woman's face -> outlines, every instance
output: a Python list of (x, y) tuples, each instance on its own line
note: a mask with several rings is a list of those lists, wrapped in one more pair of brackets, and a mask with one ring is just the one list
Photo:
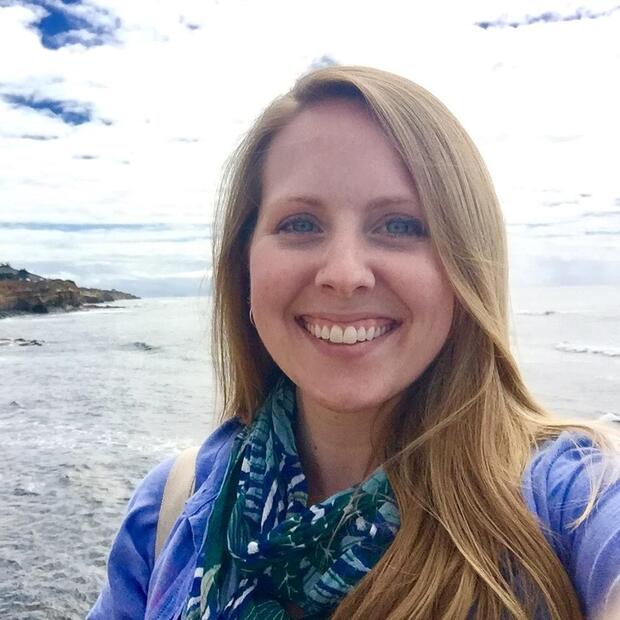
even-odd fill
[(251, 301), (256, 328), (271, 357), (300, 389), (305, 403), (313, 402), (334, 411), (343, 412), (377, 409), (414, 382), (437, 355), (445, 341), (451, 325), (454, 297), (426, 232), (426, 226), (412, 181), (395, 150), (361, 104), (333, 99), (303, 110), (276, 136), (267, 154), (263, 174), (263, 191), (256, 228), (250, 246)]

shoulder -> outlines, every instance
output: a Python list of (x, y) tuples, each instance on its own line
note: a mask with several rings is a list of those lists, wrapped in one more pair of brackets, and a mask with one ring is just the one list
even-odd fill
[(223, 461), (227, 464), (227, 456), (234, 439), (243, 425), (236, 419), (230, 419), (219, 426), (202, 444), (197, 455), (196, 462), (196, 489), (199, 489), (209, 477), (212, 472), (214, 465)]
[[(555, 439), (545, 443), (535, 450), (525, 470), (522, 483), (523, 496), (530, 510), (537, 519), (544, 534), (569, 574), (586, 610), (590, 612), (600, 606), (611, 591), (617, 587), (620, 574), (620, 461), (617, 454), (609, 454), (602, 450), (592, 438), (582, 433), (564, 432)], [(586, 519), (580, 520), (591, 500), (595, 501)]]
[[(101, 593), (88, 618), (93, 620), (122, 617), (135, 618), (144, 617), (149, 589), (149, 585), (155, 562), (155, 545), (157, 526), (164, 489), (175, 459), (171, 456), (149, 472), (136, 489), (128, 505), (126, 513), (111, 548), (108, 560), (107, 580)], [(219, 464), (240, 427), (237, 421), (231, 420), (221, 425), (201, 446), (196, 459), (196, 478), (197, 496), (204, 496), (205, 487), (209, 487), (213, 472), (220, 469)]]
[(620, 491), (618, 474), (620, 461), (616, 455), (605, 453), (591, 437), (585, 434), (573, 432), (563, 432), (555, 439), (546, 442), (534, 450), (523, 476), (523, 490), (526, 501), (531, 510), (548, 522), (556, 531), (565, 529), (568, 525), (582, 514), (596, 488), (600, 486), (596, 505), (617, 495)]
[[(160, 509), (165, 486), (176, 457), (170, 457), (150, 471), (137, 488), (129, 504), (125, 521), (135, 522), (137, 528), (135, 532), (131, 532), (137, 542), (143, 538), (145, 550), (148, 554), (149, 564), (152, 569), (154, 561), (155, 536)], [(196, 493), (204, 491), (203, 487), (213, 478), (213, 473), (227, 465), (227, 447), (231, 444), (241, 425), (235, 420), (229, 420), (218, 427), (201, 445), (197, 454), (195, 470), (196, 481), (195, 485)]]
[[(136, 542), (140, 539), (144, 539), (147, 547), (151, 568), (153, 561), (154, 539), (160, 508), (165, 486), (176, 457), (170, 457), (151, 470), (138, 486), (128, 506), (127, 516), (136, 526), (136, 531), (131, 533), (136, 537)], [(234, 438), (240, 427), (239, 423), (234, 420), (229, 420), (217, 428), (201, 445), (196, 458), (196, 487), (197, 492), (219, 465), (226, 466), (226, 459), (223, 453), (227, 454), (227, 448)]]
[(129, 502), (125, 516), (110, 549), (107, 566), (107, 577), (102, 590), (94, 606), (87, 616), (88, 620), (144, 617), (148, 586), (153, 564), (155, 535), (163, 489), (174, 460), (169, 458), (150, 471), (138, 486)]
[[(176, 457), (170, 457), (152, 469), (140, 483), (136, 489), (129, 503), (127, 511), (128, 515), (137, 512), (148, 514), (155, 513), (154, 521), (156, 525), (165, 486)], [(225, 460), (224, 454), (241, 427), (240, 423), (235, 420), (228, 420), (222, 424), (210, 435), (206, 439), (199, 448), (196, 458), (196, 483), (195, 488), (198, 490), (221, 460)]]

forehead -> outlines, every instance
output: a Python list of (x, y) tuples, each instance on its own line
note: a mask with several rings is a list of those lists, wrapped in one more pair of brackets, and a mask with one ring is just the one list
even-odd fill
[(276, 135), (269, 148), (263, 167), (263, 199), (275, 192), (279, 194), (286, 191), (299, 192), (315, 192), (319, 189), (324, 192), (353, 193), (390, 193), (401, 192), (410, 193), (414, 191), (412, 178), (401, 158), (381, 127), (362, 103), (348, 100), (334, 99), (314, 104), (303, 109)]
[(383, 136), (383, 131), (372, 115), (370, 111), (363, 102), (350, 99), (338, 98), (331, 98), (325, 100), (309, 104), (301, 108), (278, 134), (275, 140), (282, 141), (293, 136), (299, 138), (303, 135), (308, 137), (323, 133), (331, 133), (335, 131), (342, 133), (350, 133), (351, 139), (356, 135), (374, 133)]

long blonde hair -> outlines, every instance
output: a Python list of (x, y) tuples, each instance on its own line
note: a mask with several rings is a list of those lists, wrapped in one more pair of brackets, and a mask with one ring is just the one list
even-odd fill
[(249, 319), (248, 248), (260, 204), (262, 163), (275, 134), (305, 107), (333, 97), (351, 98), (367, 108), (386, 134), (411, 174), (428, 224), (431, 240), (458, 300), (453, 326), (445, 346), (426, 372), (407, 390), (393, 415), (392, 431), (386, 446), (385, 465), (401, 513), (401, 527), (394, 542), (377, 565), (339, 605), (333, 616), (334, 620), (466, 618), (469, 612), (481, 619), (508, 617), (525, 620), (544, 610), (555, 620), (580, 620), (580, 606), (568, 576), (526, 506), (520, 492), (520, 479), (535, 444), (559, 434), (568, 424), (555, 421), (529, 396), (509, 347), (506, 247), (502, 216), (489, 174), (474, 144), (454, 116), (429, 92), (402, 77), (364, 67), (329, 67), (303, 76), (289, 93), (275, 100), (255, 123), (231, 159), (223, 181), (214, 258), (214, 346), (217, 373), (222, 392), (225, 417), (236, 416), (248, 423), (281, 372), (267, 353)]

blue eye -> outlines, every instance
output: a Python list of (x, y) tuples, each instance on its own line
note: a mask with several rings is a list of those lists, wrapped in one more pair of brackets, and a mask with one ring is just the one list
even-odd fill
[(278, 228), (278, 232), (305, 234), (316, 232), (320, 232), (319, 228), (311, 218), (304, 216), (295, 216), (284, 221)]
[(427, 236), (427, 231), (422, 221), (416, 218), (411, 218), (400, 217), (396, 218), (391, 218), (385, 221), (384, 225), (384, 229), (386, 233), (392, 236), (404, 236), (423, 237)]

